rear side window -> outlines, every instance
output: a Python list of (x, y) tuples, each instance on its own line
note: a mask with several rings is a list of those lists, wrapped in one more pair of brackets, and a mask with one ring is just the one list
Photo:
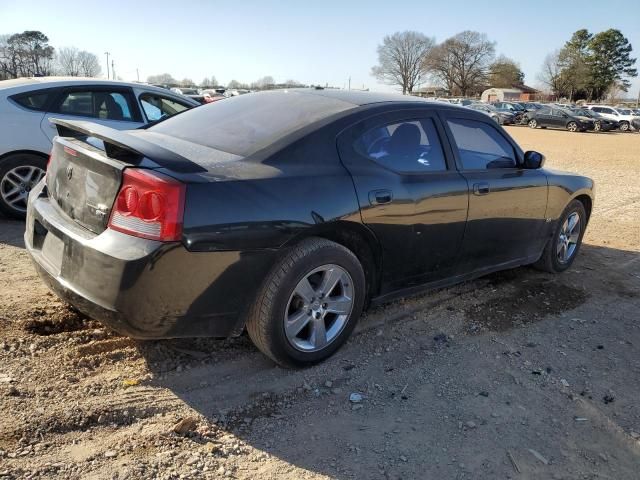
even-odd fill
[(159, 95), (151, 93), (145, 93), (140, 96), (140, 102), (147, 118), (150, 122), (159, 120), (163, 118), (169, 117), (188, 109), (190, 107), (175, 100)]
[(41, 111), (45, 111), (50, 97), (52, 92), (30, 92), (32, 93), (21, 94), (12, 96), (11, 99), (21, 106), (28, 109), (32, 110)]
[(110, 120), (133, 121), (131, 97), (128, 93), (120, 92), (98, 91), (85, 90), (87, 91), (73, 91), (64, 93), (55, 110), (57, 113)]
[(354, 147), (358, 153), (389, 169), (403, 173), (414, 173), (446, 170), (446, 163), (435, 125), (431, 118), (427, 118), (387, 124), (368, 130), (356, 140)]
[(480, 170), (496, 168), (511, 168), (516, 167), (516, 160), (514, 149), (508, 141), (497, 129), (483, 122), (466, 119), (451, 119), (447, 121), (457, 147), (464, 170)]
[(150, 127), (150, 131), (165, 134), (236, 155), (247, 156), (272, 144), (290, 134), (334, 114), (355, 108), (354, 104), (319, 94), (312, 94), (283, 90), (275, 90), (236, 96), (198, 107)]

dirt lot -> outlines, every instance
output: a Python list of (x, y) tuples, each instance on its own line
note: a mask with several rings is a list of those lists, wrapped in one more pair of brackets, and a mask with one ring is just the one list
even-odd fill
[[(0, 221), (0, 478), (256, 478), (603, 479), (638, 479), (640, 459), (640, 134), (577, 134), (512, 127), (509, 131), (525, 147), (545, 152), (549, 166), (589, 174), (597, 183), (597, 202), (580, 255), (570, 272), (555, 277), (525, 267), (374, 309), (363, 319), (355, 336), (336, 356), (320, 366), (301, 371), (288, 371), (275, 367), (254, 349), (246, 337), (229, 340), (135, 342), (112, 333), (64, 306), (39, 282), (22, 247), (22, 222)], [(352, 404), (348, 396), (358, 392), (364, 400)], [(181, 419), (184, 434), (172, 431)]]

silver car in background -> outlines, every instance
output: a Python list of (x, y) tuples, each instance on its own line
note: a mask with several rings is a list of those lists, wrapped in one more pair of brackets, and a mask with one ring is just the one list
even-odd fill
[(26, 204), (29, 191), (44, 176), (53, 138), (57, 133), (55, 126), (48, 121), (51, 117), (74, 120), (85, 119), (119, 130), (135, 129), (199, 105), (197, 101), (161, 88), (143, 84), (89, 78), (69, 77), (36, 77), (0, 81), (0, 173), (0, 212), (15, 218), (24, 218), (26, 211)]

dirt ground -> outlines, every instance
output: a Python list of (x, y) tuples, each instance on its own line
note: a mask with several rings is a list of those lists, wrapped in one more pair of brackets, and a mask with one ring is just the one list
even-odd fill
[[(282, 370), (258, 353), (248, 339), (136, 342), (106, 331), (99, 323), (82, 317), (56, 299), (38, 279), (22, 246), (23, 223), (0, 219), (0, 478), (123, 479), (169, 478), (306, 479), (638, 479), (640, 462), (640, 167), (640, 134), (585, 134), (512, 127), (508, 130), (524, 148), (545, 152), (549, 167), (586, 173), (597, 181), (597, 200), (580, 255), (570, 272), (554, 276), (523, 267), (370, 310), (345, 348), (321, 366), (299, 371)], [(350, 402), (351, 393), (360, 393), (362, 402)]]

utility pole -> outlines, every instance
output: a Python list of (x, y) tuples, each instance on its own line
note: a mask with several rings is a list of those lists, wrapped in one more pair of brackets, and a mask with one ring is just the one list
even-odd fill
[(106, 56), (107, 74), (107, 79), (110, 79), (109, 64), (109, 57), (110, 53), (108, 52), (104, 52), (104, 53)]
[(350, 91), (351, 87), (351, 77), (349, 77), (348, 80), (348, 88)]
[(640, 90), (639, 88), (638, 96), (636, 102), (636, 109), (639, 108), (640, 104)]
[(111, 65), (111, 71), (113, 79), (116, 80), (116, 75), (115, 70), (114, 61), (112, 58)]
[(137, 79), (138, 83), (140, 81), (139, 78), (139, 71), (137, 67), (136, 70)]

